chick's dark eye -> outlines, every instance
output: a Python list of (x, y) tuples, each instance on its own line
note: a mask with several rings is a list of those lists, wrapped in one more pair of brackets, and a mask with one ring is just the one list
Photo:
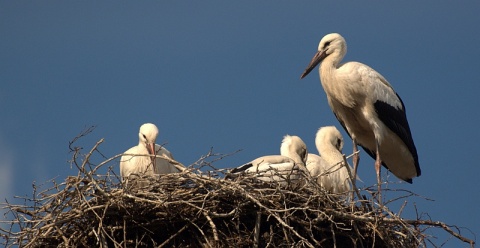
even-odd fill
[(142, 134), (144, 139), (146, 139), (146, 135)]
[(331, 42), (329, 41), (324, 44), (324, 48), (328, 47), (329, 46)]

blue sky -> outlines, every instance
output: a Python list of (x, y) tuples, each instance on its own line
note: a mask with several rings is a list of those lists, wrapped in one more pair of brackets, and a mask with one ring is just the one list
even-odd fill
[[(145, 1), (139, 2), (99, 1), (50, 1), (46, 2), (0, 1), (0, 106), (2, 117), (0, 124), (0, 197), (11, 199), (13, 195), (31, 195), (31, 182), (41, 183), (53, 178), (61, 182), (66, 176), (78, 174), (69, 165), (68, 142), (87, 126), (96, 125), (95, 131), (80, 142), (88, 150), (101, 138), (106, 138), (100, 149), (108, 157), (119, 154), (137, 143), (137, 130), (142, 123), (153, 122), (161, 129), (157, 142), (166, 146), (180, 162), (189, 165), (213, 148), (215, 152), (228, 153), (241, 149), (240, 153), (214, 163), (221, 168), (236, 166), (262, 155), (279, 153), (280, 142), (284, 134), (300, 135), (311, 151), (315, 153), (314, 136), (319, 127), (329, 125), (340, 126), (329, 108), (316, 71), (303, 80), (298, 79), (315, 52), (319, 41), (326, 33), (339, 32), (347, 40), (348, 52), (344, 61), (354, 60), (367, 64), (385, 76), (403, 99), (419, 155), (422, 174), (412, 185), (391, 183), (390, 188), (410, 190), (436, 201), (427, 201), (421, 198), (408, 199), (411, 218), (415, 204), (418, 212), (427, 212), (432, 219), (468, 228), (480, 236), (478, 207), (480, 196), (475, 185), (480, 173), (478, 143), (480, 136), (477, 127), (480, 119), (479, 78), (480, 35), (478, 31), (480, 3), (474, 1), (456, 2), (423, 1), (419, 3), (377, 2), (368, 4), (364, 2), (276, 1), (227, 2), (223, 1)], [(359, 172), (365, 186), (375, 184), (374, 160), (362, 151)], [(351, 141), (342, 129), (346, 143), (344, 153), (351, 154)], [(446, 247), (457, 247), (462, 243), (450, 242)], [(440, 240), (447, 238), (444, 232), (438, 232)], [(474, 238), (465, 228), (461, 234)], [(391, 174), (388, 180), (399, 181)]]

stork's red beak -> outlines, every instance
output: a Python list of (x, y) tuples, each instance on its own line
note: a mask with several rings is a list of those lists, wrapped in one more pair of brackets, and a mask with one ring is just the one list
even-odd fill
[(323, 60), (327, 55), (325, 51), (318, 51), (314, 56), (309, 64), (305, 70), (302, 74), (300, 78), (301, 79), (302, 79), (310, 73), (319, 63), (323, 61)]

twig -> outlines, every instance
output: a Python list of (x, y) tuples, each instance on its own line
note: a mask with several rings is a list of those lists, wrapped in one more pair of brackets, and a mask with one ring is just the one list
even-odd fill
[(259, 239), (260, 235), (261, 221), (262, 212), (261, 211), (257, 211), (257, 215), (255, 224), (254, 233), (254, 248), (258, 248), (259, 246)]
[[(11, 219), (3, 224), (10, 224), (9, 228), (0, 229), (0, 236), (5, 240), (1, 244), (7, 247), (40, 247), (77, 246), (82, 247), (111, 245), (115, 247), (144, 246), (189, 246), (224, 247), (241, 246), (272, 247), (288, 245), (298, 247), (331, 246), (342, 247), (415, 247), (430, 244), (438, 246), (430, 236), (424, 232), (429, 228), (436, 228), (445, 231), (451, 235), (450, 239), (439, 241), (441, 246), (448, 241), (456, 240), (474, 245), (474, 241), (461, 235), (458, 227), (433, 220), (426, 213), (412, 220), (404, 219), (400, 217), (407, 208), (406, 199), (419, 196), (407, 190), (405, 195), (387, 201), (380, 215), (375, 209), (367, 207), (368, 199), (360, 195), (360, 190), (367, 193), (369, 189), (353, 188), (358, 200), (351, 198), (352, 206), (341, 200), (343, 195), (329, 194), (307, 174), (304, 183), (283, 185), (277, 182), (266, 183), (248, 175), (238, 177), (233, 181), (217, 177), (225, 171), (214, 167), (212, 163), (229, 156), (215, 153), (211, 150), (192, 165), (186, 167), (174, 160), (166, 160), (183, 168), (182, 172), (158, 176), (158, 179), (146, 177), (139, 178), (148, 182), (148, 186), (142, 188), (131, 185), (123, 187), (115, 172), (118, 167), (117, 159), (122, 153), (106, 160), (98, 150), (104, 139), (99, 140), (86, 154), (81, 154), (81, 149), (72, 147), (77, 138), (69, 146), (73, 149), (72, 162), (78, 170), (78, 175), (69, 177), (58, 183), (52, 179), (49, 186), (43, 189), (33, 183), (33, 197), (19, 197), (23, 204), (11, 204), (7, 201), (3, 208)], [(398, 201), (404, 201), (397, 213), (390, 211), (386, 205)], [(108, 166), (106, 175), (98, 175), (99, 170)], [(98, 160), (99, 156), (104, 160), (96, 165), (90, 160)], [(202, 172), (205, 167), (213, 168), (213, 171)]]

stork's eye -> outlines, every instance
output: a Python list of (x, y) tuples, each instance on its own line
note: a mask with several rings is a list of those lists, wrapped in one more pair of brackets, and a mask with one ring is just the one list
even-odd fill
[(142, 134), (143, 138), (146, 139), (147, 139), (146, 135)]
[(331, 42), (329, 41), (327, 42), (325, 42), (324, 47), (325, 48), (329, 46)]

